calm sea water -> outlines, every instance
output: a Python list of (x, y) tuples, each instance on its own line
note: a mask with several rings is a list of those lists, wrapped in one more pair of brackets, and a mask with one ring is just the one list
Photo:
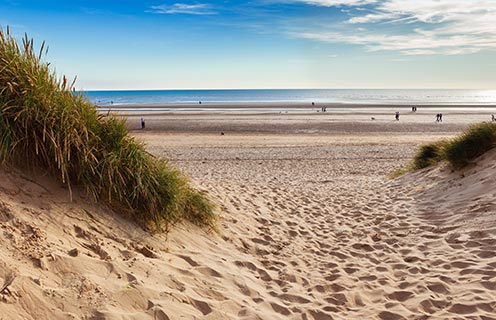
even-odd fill
[(117, 91), (86, 91), (82, 93), (99, 106), (139, 104), (188, 104), (202, 102), (202, 104), (215, 103), (259, 103), (282, 102), (295, 103), (299, 102), (365, 104), (385, 104), (389, 105), (408, 104), (426, 105), (432, 104), (467, 105), (496, 105), (496, 90), (407, 90), (337, 89), (294, 89), (290, 90), (274, 89), (267, 90), (139, 90)]

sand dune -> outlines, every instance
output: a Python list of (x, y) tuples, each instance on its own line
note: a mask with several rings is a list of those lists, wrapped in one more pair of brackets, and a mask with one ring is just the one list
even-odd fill
[(218, 203), (220, 218), (218, 233), (178, 224), (169, 234), (150, 235), (108, 208), (96, 205), (76, 191), (74, 202), (69, 202), (67, 190), (41, 175), (24, 175), (17, 171), (5, 169), (0, 173), (0, 319), (380, 319), (496, 319), (496, 205), (495, 150), (463, 172), (453, 172), (444, 166), (423, 170), (391, 181), (387, 175), (409, 159), (418, 143), (438, 138), (440, 133), (432, 131), (423, 134), (371, 135), (228, 135), (224, 136), (199, 133), (144, 133), (138, 135), (149, 143), (150, 152), (168, 158), (192, 177), (194, 183)]

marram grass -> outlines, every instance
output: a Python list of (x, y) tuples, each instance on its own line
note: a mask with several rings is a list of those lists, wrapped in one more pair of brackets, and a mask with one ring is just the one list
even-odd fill
[(405, 168), (397, 170), (391, 174), (392, 178), (399, 176), (407, 172), (428, 167), (436, 164), (440, 162), (445, 161), (449, 163), (453, 169), (461, 169), (473, 162), (473, 160), (496, 146), (496, 124), (491, 122), (482, 122), (470, 126), (462, 133), (453, 139), (447, 140), (441, 140), (436, 142), (425, 144), (419, 147), (411, 163)]
[(412, 163), (412, 169), (415, 170), (425, 168), (436, 164), (442, 161), (444, 156), (444, 149), (447, 143), (446, 139), (422, 145), (418, 148), (417, 152), (414, 157)]
[(471, 163), (475, 159), (494, 147), (496, 142), (496, 124), (491, 122), (485, 122), (472, 125), (460, 135), (447, 143), (443, 151), (444, 157), (455, 169), (459, 169)]
[(147, 153), (143, 145), (128, 134), (124, 120), (112, 116), (104, 117), (98, 113), (95, 106), (80, 94), (76, 94), (73, 89), (74, 82), (69, 83), (64, 76), (60, 81), (48, 64), (42, 60), (44, 43), (38, 53), (34, 51), (33, 41), (25, 37), (20, 46), (8, 30), (0, 30), (0, 162), (36, 168), (44, 168), (57, 177), (70, 189), (72, 185), (80, 185), (97, 200), (106, 202), (148, 227), (161, 230), (176, 222), (184, 219), (199, 225), (213, 226), (215, 218), (212, 203), (203, 195), (190, 186), (187, 178), (165, 161), (158, 159)]

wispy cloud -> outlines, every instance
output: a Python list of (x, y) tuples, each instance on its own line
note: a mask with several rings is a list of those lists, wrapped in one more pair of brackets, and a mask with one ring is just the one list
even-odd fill
[(378, 2), (376, 1), (378, 0), (295, 0), (295, 2), (301, 2), (312, 5), (331, 7), (334, 6), (357, 6), (369, 4)]
[(440, 36), (434, 33), (429, 34), (417, 32), (411, 34), (399, 35), (391, 35), (375, 34), (370, 32), (354, 35), (349, 35), (337, 32), (319, 33), (314, 33), (310, 32), (297, 34), (298, 37), (334, 43), (341, 42), (365, 46), (370, 51), (379, 51), (383, 50), (392, 51), (396, 51), (406, 55), (427, 55), (438, 54), (451, 55), (475, 53), (485, 49), (496, 49), (496, 36), (491, 39), (474, 35), (460, 35)]
[[(433, 54), (454, 55), (475, 53), (484, 50), (496, 50), (496, 1), (492, 0), (385, 0), (381, 2), (366, 2), (372, 4), (364, 8), (359, 1), (310, 0), (305, 2), (312, 4), (320, 3), (321, 6), (337, 6), (346, 2), (351, 6), (358, 6), (346, 13), (350, 16), (346, 21), (336, 24), (328, 25), (327, 30), (310, 31), (297, 33), (298, 37), (333, 43), (348, 43), (366, 46), (369, 51), (388, 50), (397, 51), (406, 55), (429, 55)], [(351, 28), (351, 25), (366, 25), (367, 31)], [(391, 24), (395, 27), (386, 27)]]
[(164, 4), (156, 6), (150, 6), (151, 10), (148, 12), (159, 14), (181, 14), (202, 15), (207, 15), (218, 14), (213, 9), (210, 4), (202, 4), (204, 3), (194, 4), (175, 3), (171, 5)]

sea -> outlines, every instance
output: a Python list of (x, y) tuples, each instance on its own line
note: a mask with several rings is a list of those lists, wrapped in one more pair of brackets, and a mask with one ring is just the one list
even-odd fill
[(208, 109), (208, 104), (250, 103), (257, 104), (269, 103), (309, 103), (313, 102), (317, 104), (327, 103), (331, 104), (376, 105), (431, 105), (496, 106), (496, 90), (471, 90), (393, 89), (238, 89), (234, 90), (124, 90), (102, 91), (86, 91), (80, 92), (100, 107), (135, 105), (158, 105), (163, 106), (201, 104)]

